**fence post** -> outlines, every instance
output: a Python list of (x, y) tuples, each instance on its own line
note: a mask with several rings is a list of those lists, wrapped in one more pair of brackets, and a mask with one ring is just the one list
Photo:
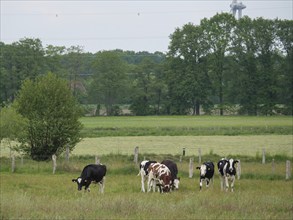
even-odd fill
[(198, 161), (200, 165), (201, 163), (201, 148), (198, 148)]
[(22, 155), (21, 158), (21, 168), (23, 166), (24, 160)]
[(180, 155), (179, 161), (181, 164), (182, 160), (182, 155)]
[(237, 168), (236, 166), (237, 172), (237, 179), (239, 180), (241, 176), (241, 162), (238, 158)]
[(100, 164), (100, 160), (98, 156), (96, 154), (95, 159), (95, 164)]
[(262, 164), (265, 164), (265, 149), (263, 147), (262, 152)]
[(286, 162), (286, 180), (289, 180), (291, 177), (291, 162), (292, 161), (288, 160)]
[(11, 170), (13, 174), (15, 170), (15, 157), (13, 154), (11, 157), (12, 160), (11, 165)]
[(138, 158), (139, 148), (137, 145), (134, 150), (134, 161), (137, 165), (138, 162)]
[(57, 160), (57, 156), (54, 154), (52, 155), (53, 167), (53, 174), (55, 174), (56, 169), (57, 165), (56, 160)]
[(69, 162), (69, 153), (70, 153), (69, 149), (69, 145), (67, 143), (66, 148), (66, 162)]
[(185, 156), (185, 146), (182, 151), (182, 156)]
[(190, 158), (189, 167), (189, 178), (192, 178), (193, 176), (193, 169), (194, 159), (192, 158)]

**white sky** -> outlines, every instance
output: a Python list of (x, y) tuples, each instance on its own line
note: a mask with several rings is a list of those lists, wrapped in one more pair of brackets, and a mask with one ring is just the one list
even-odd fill
[[(180, 27), (190, 22), (194, 24), (199, 24), (201, 19), (211, 17), (218, 13), (230, 11), (230, 5), (233, 0), (197, 0), (181, 1), (177, 0), (169, 1), (165, 0), (161, 1), (150, 0), (144, 1), (135, 0), (129, 1), (114, 1), (110, 0), (106, 1), (94, 0), (86, 1), (76, 0), (72, 1), (66, 0), (61, 1), (53, 0), (49, 1), (39, 0), (25, 1), (27, 0), (1, 0), (1, 41), (7, 44), (17, 41), (24, 37), (41, 39), (44, 47), (50, 44), (57, 46), (82, 46), (84, 50), (94, 53), (103, 50), (111, 50), (115, 49), (156, 52), (155, 51), (167, 52), (169, 43), (169, 36), (174, 32), (175, 28)], [(243, 16), (247, 15), (252, 18), (261, 17), (268, 19), (275, 19), (275, 18), (292, 20), (293, 16), (292, 12), (293, 0), (243, 0), (242, 3), (248, 7), (242, 11)]]

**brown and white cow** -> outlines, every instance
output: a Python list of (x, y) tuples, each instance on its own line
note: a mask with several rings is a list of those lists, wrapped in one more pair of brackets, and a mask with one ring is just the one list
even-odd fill
[(169, 169), (166, 165), (159, 163), (154, 163), (150, 165), (148, 169), (149, 174), (148, 179), (148, 192), (152, 191), (151, 190), (152, 187), (154, 192), (155, 192), (156, 185), (157, 186), (158, 186), (161, 193), (164, 192), (169, 192), (171, 188), (172, 183), (172, 179), (170, 170)]

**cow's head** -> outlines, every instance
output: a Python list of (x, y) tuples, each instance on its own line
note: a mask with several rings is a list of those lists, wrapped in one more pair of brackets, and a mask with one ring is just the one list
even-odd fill
[(195, 168), (200, 170), (200, 176), (204, 177), (206, 174), (207, 170), (207, 166), (204, 164), (203, 164), (199, 167), (197, 167)]
[(84, 180), (80, 177), (76, 178), (78, 179), (72, 179), (72, 182), (76, 182), (78, 187), (78, 189), (79, 191), (83, 189), (82, 188), (85, 184), (86, 180)]
[(233, 170), (235, 170), (235, 164), (239, 162), (238, 160), (230, 159), (229, 158), (228, 164), (228, 168), (231, 173)]
[(173, 187), (177, 190), (179, 189), (180, 177), (176, 178), (178, 179), (174, 179), (173, 183)]

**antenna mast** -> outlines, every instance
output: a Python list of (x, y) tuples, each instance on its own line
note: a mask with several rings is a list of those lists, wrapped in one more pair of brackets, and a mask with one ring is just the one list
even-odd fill
[(232, 4), (231, 2), (230, 7), (231, 8), (230, 12), (232, 12), (235, 17), (236, 14), (237, 9), (238, 11), (238, 19), (241, 19), (242, 15), (242, 10), (246, 8), (246, 6), (241, 2), (238, 3), (237, 0), (232, 0)]

